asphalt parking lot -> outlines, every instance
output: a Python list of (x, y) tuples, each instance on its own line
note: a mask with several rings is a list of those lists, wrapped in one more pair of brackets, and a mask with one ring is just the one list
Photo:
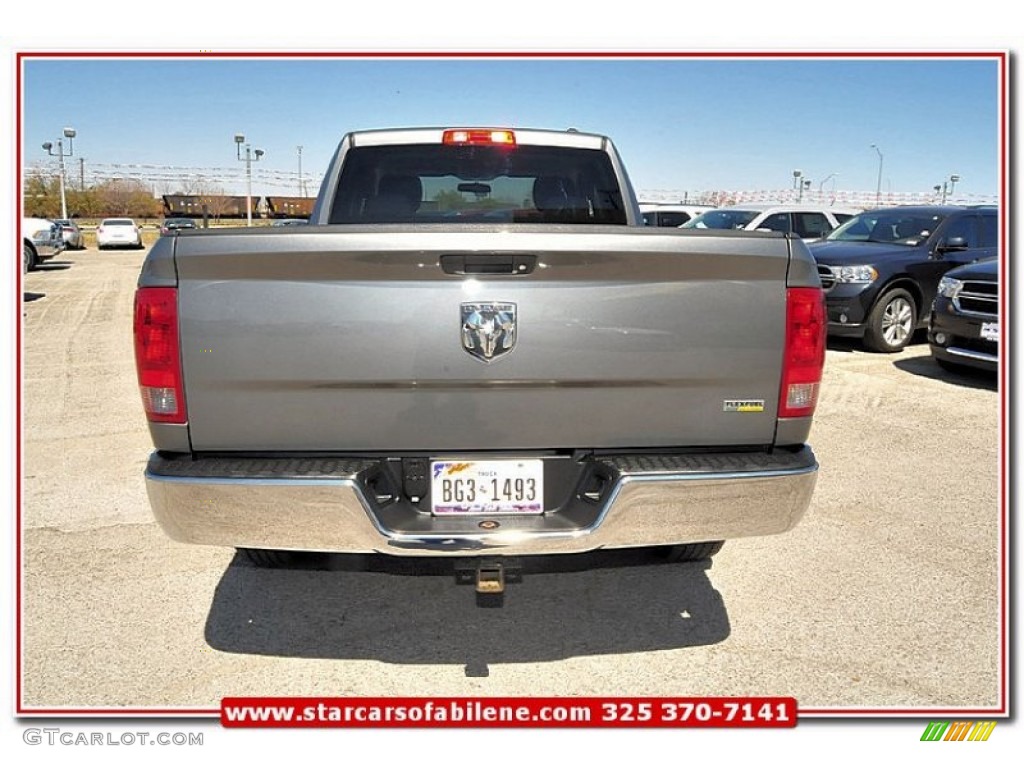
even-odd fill
[(144, 251), (66, 252), (24, 279), (22, 705), (26, 708), (214, 708), (228, 695), (788, 695), (805, 709), (992, 708), (1000, 705), (999, 397), (994, 376), (946, 374), (932, 362), (924, 343), (893, 356), (870, 354), (851, 344), (831, 344), (811, 443), (822, 466), (812, 508), (798, 528), (782, 536), (731, 541), (711, 563), (665, 565), (642, 553), (585, 561), (545, 561), (510, 589), (503, 608), (478, 608), (471, 589), (428, 566), (375, 564), (363, 571), (342, 560), (323, 570), (264, 571), (251, 567), (228, 549), (185, 546), (168, 540), (152, 520), (141, 475), (151, 445), (136, 387), (131, 332), (132, 298)]

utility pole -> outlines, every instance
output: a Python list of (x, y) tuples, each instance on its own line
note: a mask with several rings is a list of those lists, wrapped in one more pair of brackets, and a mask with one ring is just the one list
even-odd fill
[(300, 197), (304, 196), (303, 188), (302, 167), (302, 145), (297, 145), (298, 159), (298, 179), (299, 195)]

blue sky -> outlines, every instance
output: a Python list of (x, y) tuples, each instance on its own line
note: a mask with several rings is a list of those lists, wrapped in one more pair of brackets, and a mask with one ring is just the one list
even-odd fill
[[(114, 166), (151, 165), (161, 170), (124, 169), (128, 173), (177, 173), (176, 169), (221, 169), (223, 191), (244, 193), (244, 165), (236, 160), (233, 135), (240, 132), (267, 154), (255, 168), (254, 194), (296, 194), (299, 144), (305, 176), (323, 173), (340, 136), (347, 130), (410, 125), (489, 125), (579, 129), (608, 134), (616, 142), (638, 190), (789, 190), (797, 168), (814, 184), (848, 190), (874, 190), (879, 176), (875, 143), (883, 153), (882, 191), (926, 192), (956, 173), (958, 195), (995, 196), (999, 190), (999, 121), (998, 64), (995, 58), (844, 59), (837, 56), (819, 59), (448, 59), (442, 58), (400, 59), (25, 59), (22, 162), (26, 168), (51, 162), (39, 145), (57, 138), (66, 124), (76, 128), (75, 151), (89, 172)], [(74, 179), (79, 167), (77, 158), (68, 173)]]

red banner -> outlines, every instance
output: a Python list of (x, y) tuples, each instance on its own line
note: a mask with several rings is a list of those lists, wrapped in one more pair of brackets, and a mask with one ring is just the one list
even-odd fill
[(674, 698), (480, 697), (406, 697), (386, 698), (364, 697), (289, 697), (259, 698), (223, 698), (221, 705), (221, 724), (226, 727), (269, 728), (435, 728), (547, 728), (681, 728), (696, 727), (733, 728), (792, 728), (797, 723), (797, 703), (793, 697)]

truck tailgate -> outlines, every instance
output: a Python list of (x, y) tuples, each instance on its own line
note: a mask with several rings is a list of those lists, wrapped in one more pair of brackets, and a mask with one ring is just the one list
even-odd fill
[[(784, 337), (789, 241), (761, 233), (730, 235), (601, 227), (432, 226), (382, 226), (309, 228), (302, 231), (239, 230), (178, 237), (175, 250), (183, 370), (192, 448), (197, 451), (389, 452), (766, 445), (773, 442)], [(514, 305), (514, 346), (488, 362), (463, 347), (464, 306)], [(517, 271), (508, 275), (486, 272), (507, 257)], [(467, 266), (468, 274), (450, 274), (452, 264)]]

